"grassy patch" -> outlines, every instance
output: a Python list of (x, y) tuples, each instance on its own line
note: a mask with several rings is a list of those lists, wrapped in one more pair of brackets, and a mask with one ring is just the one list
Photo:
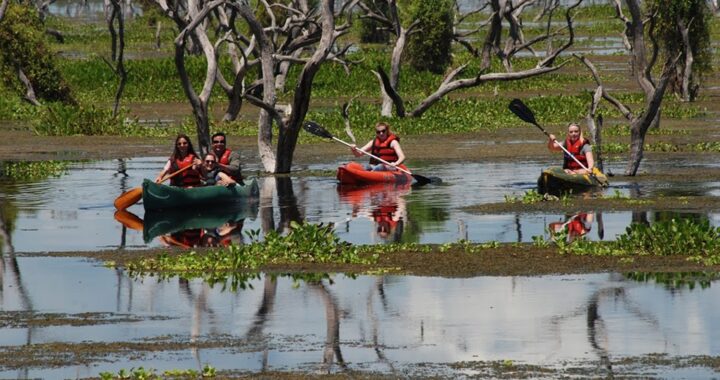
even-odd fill
[(43, 179), (51, 177), (58, 177), (67, 171), (69, 164), (68, 162), (60, 161), (47, 161), (29, 162), (10, 162), (0, 163), (0, 178), (5, 178), (16, 181), (30, 181)]

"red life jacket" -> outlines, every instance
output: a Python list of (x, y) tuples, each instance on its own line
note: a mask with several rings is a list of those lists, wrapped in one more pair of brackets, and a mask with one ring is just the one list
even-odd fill
[[(228, 165), (230, 164), (230, 155), (232, 151), (226, 148), (222, 156), (218, 158), (218, 162), (219, 164)], [(239, 171), (237, 173), (227, 174), (232, 178), (237, 181), (241, 181), (242, 177), (236, 174), (240, 172)]]
[[(587, 159), (584, 153), (581, 153), (584, 146), (590, 144), (584, 139), (577, 139), (573, 144), (569, 139), (565, 139), (565, 147), (570, 154), (575, 157), (579, 161), (587, 168), (588, 164)], [(582, 166), (578, 164), (579, 163), (572, 159), (573, 158), (566, 153), (564, 155), (564, 161), (563, 168), (568, 169), (575, 170), (582, 169)]]
[[(171, 185), (174, 186), (188, 187), (201, 185), (201, 177), (199, 172), (191, 168), (171, 178)], [(171, 164), (171, 173), (176, 171), (192, 165), (195, 158), (194, 154), (188, 154), (183, 160), (175, 159)]]
[(576, 237), (577, 236), (582, 236), (588, 232), (589, 232), (589, 229), (586, 229), (583, 221), (587, 218), (587, 214), (583, 213), (573, 218), (568, 224), (568, 235)]
[(388, 232), (390, 232), (396, 228), (398, 221), (393, 220), (393, 216), (397, 210), (397, 204), (387, 205), (378, 207), (373, 210), (372, 213), (373, 220), (379, 225), (385, 224), (388, 228)]
[[(390, 146), (393, 141), (400, 141), (399, 137), (392, 133), (390, 133), (385, 141), (380, 141), (380, 139), (376, 137), (372, 145), (371, 150), (371, 154), (381, 158), (388, 162), (394, 162), (398, 160), (398, 156), (394, 148)], [(371, 157), (370, 164), (375, 165), (381, 162)]]

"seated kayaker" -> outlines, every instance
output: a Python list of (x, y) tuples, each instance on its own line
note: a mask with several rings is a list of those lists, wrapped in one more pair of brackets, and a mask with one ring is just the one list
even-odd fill
[(396, 170), (396, 167), (404, 162), (405, 156), (399, 143), (399, 137), (390, 131), (390, 126), (383, 122), (378, 122), (375, 127), (376, 137), (361, 148), (357, 148), (354, 144), (351, 149), (356, 158), (362, 156), (366, 152), (378, 157), (390, 163), (390, 165), (387, 165), (374, 158), (370, 157), (369, 165), (365, 165), (367, 170), (378, 171)]
[(218, 132), (213, 134), (211, 139), (213, 152), (217, 158), (217, 164), (220, 170), (231, 177), (238, 183), (242, 183), (240, 160), (240, 155), (235, 151), (227, 150), (227, 136), (222, 132)]
[(225, 186), (234, 186), (237, 182), (219, 168), (217, 158), (214, 153), (209, 153), (205, 155), (201, 169), (201, 184), (204, 186), (212, 186), (216, 185)]
[[(584, 138), (579, 125), (571, 122), (568, 127), (568, 135), (564, 142), (557, 141), (553, 134), (549, 134), (548, 149), (552, 151), (563, 151), (562, 146), (574, 157), (569, 156), (566, 152), (564, 155), (563, 168), (567, 174), (590, 174), (594, 166), (594, 159), (591, 146), (588, 140)], [(584, 169), (577, 161), (583, 164), (585, 167)]]
[(191, 166), (191, 168), (175, 175), (170, 180), (171, 186), (192, 187), (200, 184), (200, 174), (198, 170), (199, 161), (192, 145), (190, 138), (186, 134), (181, 134), (176, 137), (174, 149), (172, 154), (163, 168), (156, 178), (155, 182), (161, 183), (166, 175), (174, 173), (181, 169)]

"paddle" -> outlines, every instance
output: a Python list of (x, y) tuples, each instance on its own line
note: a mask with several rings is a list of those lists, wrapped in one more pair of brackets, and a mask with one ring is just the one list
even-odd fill
[[(305, 130), (317, 136), (334, 140), (352, 148), (354, 146), (337, 138), (316, 122), (310, 121), (306, 121), (303, 126)], [(416, 180), (418, 185), (424, 185), (430, 183), (439, 183), (443, 180), (437, 177), (433, 177), (429, 178), (421, 175), (411, 173), (409, 171), (399, 167), (394, 168), (412, 176)], [(371, 157), (387, 165), (393, 166), (389, 162), (367, 152), (357, 149), (362, 153)]]
[[(538, 128), (550, 139), (550, 134), (541, 126), (537, 122), (533, 113), (521, 100), (516, 98), (511, 101), (508, 108), (517, 116), (524, 121), (533, 124)], [(607, 180), (598, 178), (598, 175), (604, 176), (595, 166), (592, 171), (589, 169), (582, 163), (562, 145), (557, 144), (563, 151), (583, 168), (590, 173), (590, 176), (594, 178), (600, 185), (607, 185)], [(554, 141), (558, 142), (555, 138)]]
[[(138, 202), (142, 197), (142, 187), (136, 187), (125, 192), (116, 198), (114, 205), (117, 210), (124, 210), (134, 204)], [(192, 165), (189, 165), (170, 174), (163, 178), (160, 182), (161, 183), (192, 167)]]

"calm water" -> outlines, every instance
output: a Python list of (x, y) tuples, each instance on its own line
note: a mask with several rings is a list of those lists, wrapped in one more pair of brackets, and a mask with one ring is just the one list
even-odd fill
[[(546, 235), (549, 227), (562, 224), (574, 215), (538, 213), (489, 215), (465, 212), (463, 207), (490, 202), (504, 202), (506, 196), (520, 196), (536, 186), (535, 181), (546, 162), (528, 162), (521, 165), (510, 163), (467, 163), (415, 168), (418, 174), (442, 177), (443, 185), (430, 185), (420, 188), (399, 188), (339, 189), (333, 177), (260, 178), (262, 196), (257, 207), (238, 214), (222, 213), (215, 224), (201, 226), (219, 234), (228, 229), (225, 221), (235, 222), (226, 239), (237, 242), (245, 241), (244, 231), (284, 230), (292, 220), (304, 220), (314, 223), (333, 223), (340, 238), (353, 243), (368, 244), (394, 242), (444, 243), (465, 239), (475, 242), (497, 241), (504, 242), (531, 242), (533, 236)], [(76, 251), (120, 248), (135, 249), (173, 244), (166, 237), (177, 231), (158, 229), (158, 215), (146, 215), (140, 203), (129, 208), (130, 215), (137, 220), (146, 221), (143, 229), (126, 228), (114, 218), (113, 200), (125, 190), (139, 186), (144, 178), (153, 178), (162, 164), (162, 158), (136, 158), (123, 163), (112, 161), (76, 163), (63, 176), (33, 183), (0, 183), (0, 200), (2, 207), (14, 210), (4, 224), (15, 252)], [(720, 183), (703, 183), (645, 184), (641, 186), (620, 182), (612, 182), (612, 187), (605, 192), (638, 195), (720, 195)], [(589, 239), (611, 240), (623, 232), (632, 220), (642, 219), (652, 221), (658, 216), (652, 212), (639, 213), (617, 212), (591, 215)], [(332, 171), (339, 163), (307, 167), (307, 169)], [(190, 223), (194, 220), (181, 213), (181, 219), (172, 219), (174, 223)], [(663, 163), (646, 162), (644, 167), (650, 170)], [(718, 214), (707, 214), (711, 222), (717, 224)], [(259, 168), (247, 167), (246, 173), (254, 172)], [(117, 172), (122, 165), (126, 174)], [(202, 216), (215, 215), (208, 211)]]
[(246, 283), (247, 289), (236, 292), (224, 291), (219, 284), (212, 287), (199, 281), (129, 279), (124, 274), (80, 260), (36, 257), (6, 257), (0, 292), (0, 316), (22, 311), (37, 313), (63, 313), (72, 318), (84, 317), (80, 313), (105, 313), (107, 321), (91, 326), (30, 327), (23, 325), (0, 328), (0, 349), (55, 342), (82, 344), (101, 342), (140, 342), (146, 339), (174, 342), (230, 341), (224, 348), (182, 348), (164, 353), (136, 351), (134, 359), (121, 354), (111, 362), (91, 361), (88, 365), (14, 369), (0, 368), (1, 378), (70, 378), (96, 376), (101, 371), (117, 371), (122, 368), (199, 369), (208, 364), (218, 369), (238, 369), (250, 371), (299, 370), (321, 373), (363, 369), (404, 376), (438, 374), (453, 377), (478, 373), (472, 370), (457, 370), (448, 364), (460, 361), (511, 361), (515, 364), (534, 364), (565, 370), (584, 368), (599, 377), (612, 376), (613, 371), (654, 374), (667, 378), (706, 378), (717, 375), (703, 368), (676, 369), (645, 367), (632, 369), (622, 362), (623, 358), (662, 354), (669, 358), (699, 355), (720, 355), (720, 292), (717, 286), (672, 287), (652, 281), (638, 282), (619, 274), (530, 277), (482, 277), (459, 279), (404, 276), (361, 276), (353, 279), (340, 274), (317, 282), (258, 276)]

